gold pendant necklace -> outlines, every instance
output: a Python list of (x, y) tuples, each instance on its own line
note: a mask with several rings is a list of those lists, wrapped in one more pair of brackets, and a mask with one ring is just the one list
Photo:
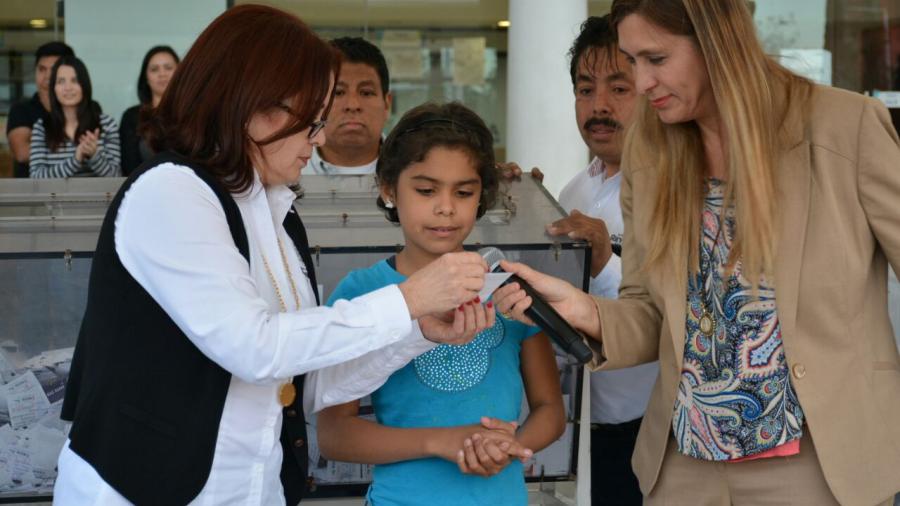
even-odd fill
[[(298, 291), (291, 272), (281, 240), (276, 231), (276, 239), (294, 300), (296, 309), (299, 310), (301, 305)], [(297, 397), (297, 389), (291, 381), (280, 386), (277, 395), (279, 402), (283, 407), (287, 407), (293, 404)], [(261, 248), (260, 253), (263, 263), (265, 269), (279, 301), (281, 312), (287, 312), (286, 304), (276, 279)]]
[[(714, 315), (707, 306), (706, 279), (705, 281), (701, 268), (700, 293), (701, 315), (699, 319), (699, 330), (704, 337), (711, 339), (716, 332), (717, 322)], [(717, 232), (713, 242), (709, 257), (707, 274), (711, 279), (714, 266), (714, 255), (717, 250), (717, 243), (725, 224), (724, 216), (720, 216)]]
[(715, 331), (716, 325), (715, 319), (703, 303), (702, 306), (702, 312), (699, 321), (699, 330), (705, 337), (710, 338), (712, 337)]
[(296, 399), (297, 395), (297, 390), (292, 382), (283, 384), (279, 387), (278, 396), (279, 402), (283, 407), (287, 407), (293, 404)]
[[(294, 299), (296, 309), (299, 310), (301, 305), (299, 294), (288, 263), (281, 241), (276, 232), (276, 239), (285, 270), (289, 281), (289, 285)], [(260, 253), (265, 269), (279, 301), (281, 312), (287, 312), (287, 308), (278, 284), (269, 265), (266, 257), (261, 248)]]

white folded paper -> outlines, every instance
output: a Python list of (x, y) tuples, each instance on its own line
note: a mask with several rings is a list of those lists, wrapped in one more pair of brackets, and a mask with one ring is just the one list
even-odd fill
[(50, 407), (50, 403), (39, 382), (32, 371), (28, 370), (2, 387), (4, 396), (7, 402), (11, 426), (15, 429), (30, 425), (45, 415)]
[(503, 272), (501, 273), (490, 273), (486, 274), (484, 286), (478, 295), (482, 303), (488, 300), (492, 295), (512, 274)]

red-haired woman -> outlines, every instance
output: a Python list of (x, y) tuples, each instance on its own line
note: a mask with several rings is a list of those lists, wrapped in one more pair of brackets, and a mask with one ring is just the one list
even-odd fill
[[(76, 347), (62, 415), (74, 423), (59, 459), (55, 499), (58, 504), (282, 504), (299, 502), (306, 475), (305, 426), (301, 404), (303, 373), (392, 348), (423, 348), (421, 335), (411, 332), (412, 320), (431, 314), (441, 314), (477, 297), (486, 268), (481, 257), (473, 253), (448, 255), (406, 282), (329, 308), (318, 308), (315, 279), (302, 225), (292, 206), (294, 195), (286, 185), (297, 182), (314, 146), (325, 143), (323, 128), (339, 66), (339, 55), (295, 17), (268, 7), (245, 5), (227, 10), (200, 35), (173, 77), (151, 125), (151, 145), (159, 154), (132, 173), (108, 209), (94, 257), (86, 312)], [(427, 333), (432, 339), (453, 342), (469, 339), (484, 327), (484, 307), (473, 304), (456, 313), (455, 326), (434, 322)]]

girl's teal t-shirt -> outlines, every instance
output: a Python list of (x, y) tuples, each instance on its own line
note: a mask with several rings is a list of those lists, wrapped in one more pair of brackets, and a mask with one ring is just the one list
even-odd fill
[[(494, 326), (482, 332), (468, 344), (460, 346), (440, 345), (415, 359), (391, 375), (385, 384), (371, 395), (377, 421), (384, 426), (408, 428), (443, 427), (478, 424), (482, 415), (509, 421), (518, 420), (523, 396), (523, 385), (520, 369), (521, 342), (540, 330), (504, 318), (498, 314)], [(442, 506), (495, 505), (527, 505), (527, 495), (522, 464), (515, 459), (501, 473), (489, 478), (462, 474), (455, 463), (438, 458), (427, 458), (376, 466), (366, 500), (373, 506), (428, 505)], [(368, 268), (351, 272), (339, 284), (329, 299), (328, 306), (338, 299), (351, 299), (391, 284), (401, 283), (406, 279), (385, 260)]]

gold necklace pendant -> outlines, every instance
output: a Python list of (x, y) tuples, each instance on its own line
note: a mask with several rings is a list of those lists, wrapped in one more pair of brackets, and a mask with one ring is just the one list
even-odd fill
[[(291, 291), (296, 305), (296, 309), (299, 310), (301, 305), (300, 297), (289, 266), (284, 249), (276, 232), (276, 239)], [(278, 401), (282, 407), (286, 407), (291, 406), (297, 398), (297, 389), (293, 383), (289, 382), (281, 385), (278, 390), (277, 395)], [(275, 277), (264, 253), (260, 251), (263, 264), (278, 299), (281, 312), (287, 312), (287, 307), (285, 301)]]
[(297, 310), (299, 310), (301, 305), (300, 297), (297, 288), (296, 284), (291, 273), (291, 271), (283, 246), (276, 232), (276, 239), (285, 270), (289, 281), (289, 285), (294, 299)]
[(701, 315), (699, 321), (699, 330), (705, 337), (710, 338), (713, 336), (716, 327), (716, 323), (714, 318), (712, 314), (704, 307)]
[[(717, 246), (722, 230), (725, 225), (724, 221), (720, 221), (715, 236), (712, 243), (712, 247), (707, 264), (707, 276), (703, 276), (703, 259), (700, 260), (700, 272), (701, 278), (698, 295), (700, 299), (701, 310), (701, 315), (699, 319), (699, 330), (704, 337), (711, 339), (715, 332), (717, 322), (711, 311), (710, 312), (705, 302), (708, 300), (705, 281), (709, 279), (712, 286), (714, 277), (708, 271), (716, 267), (715, 261)], [(703, 247), (701, 242), (701, 248)]]
[[(296, 310), (299, 310), (301, 306), (301, 300), (294, 280), (282, 244), (276, 233), (276, 238), (282, 260), (296, 306)], [(281, 291), (264, 253), (261, 250), (260, 253), (264, 267), (276, 294), (279, 302), (281, 312), (287, 312), (288, 308), (282, 295)]]
[(297, 395), (297, 390), (293, 383), (285, 383), (280, 386), (278, 393), (278, 398), (280, 403), (283, 407), (287, 407), (293, 404), (296, 399)]

